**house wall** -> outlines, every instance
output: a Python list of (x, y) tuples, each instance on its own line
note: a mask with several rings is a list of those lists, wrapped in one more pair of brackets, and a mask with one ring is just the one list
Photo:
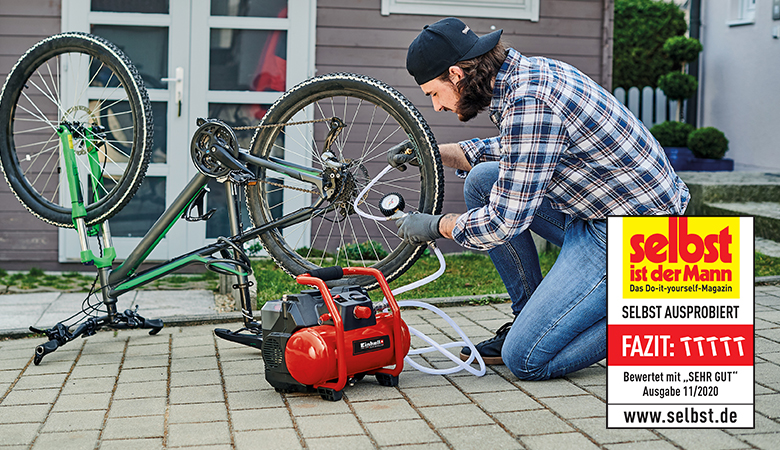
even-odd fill
[[(405, 70), (405, 58), (408, 45), (424, 26), (445, 16), (395, 15), (381, 16), (379, 0), (317, 0), (316, 67), (319, 74), (337, 71), (348, 71), (366, 74), (380, 79), (400, 90), (419, 108), (431, 127), (438, 141), (443, 143), (476, 137), (490, 137), (497, 132), (484, 113), (465, 125), (450, 113), (435, 113), (430, 103)], [(538, 22), (463, 17), (464, 21), (480, 36), (501, 27), (504, 40), (525, 55), (532, 56), (542, 55), (572, 63), (604, 86), (611, 86), (613, 0), (540, 0), (540, 18)], [(30, 215), (18, 202), (4, 182), (0, 182), (0, 268), (8, 270), (26, 270), (33, 266), (49, 270), (79, 270), (79, 264), (57, 264), (57, 233), (55, 229)], [(13, 64), (24, 51), (42, 38), (60, 32), (60, 0), (27, 0), (23, 2), (0, 1), (0, 76), (3, 80)], [(444, 212), (462, 212), (466, 209), (462, 199), (462, 182), (450, 168), (445, 171), (446, 186)], [(460, 247), (450, 241), (443, 246), (444, 251), (460, 251)]]
[(700, 89), (701, 95), (699, 127), (713, 126), (723, 131), (730, 142), (726, 157), (735, 159), (735, 170), (771, 172), (780, 172), (780, 139), (774, 134), (780, 121), (780, 88), (777, 83), (780, 70), (780, 39), (772, 38), (772, 27), (780, 27), (780, 20), (772, 20), (772, 0), (760, 0), (756, 1), (755, 24), (729, 27), (726, 23), (730, 18), (731, 1), (713, 1), (702, 2), (702, 42), (704, 50), (701, 55)]
[[(57, 229), (32, 216), (15, 197), (3, 179), (0, 183), (0, 268), (7, 270), (27, 270), (31, 267), (37, 267), (49, 270), (75, 270), (74, 265), (66, 266), (57, 263), (58, 253)], [(0, 80), (4, 81), (8, 73), (18, 59), (25, 51), (43, 38), (60, 32), (61, 4), (60, 0), (26, 0), (24, 1), (0, 1)]]
[[(426, 119), (439, 144), (478, 137), (486, 138), (496, 135), (496, 128), (484, 113), (464, 125), (453, 113), (434, 112), (429, 98), (425, 96), (405, 69), (407, 47), (424, 26), (446, 16), (398, 15), (381, 16), (379, 0), (317, 0), (317, 32), (316, 67), (318, 75), (335, 71), (348, 71), (366, 74), (377, 78), (398, 89), (414, 103)], [(503, 39), (511, 46), (527, 56), (545, 56), (565, 61), (577, 67), (604, 86), (611, 86), (613, 0), (540, 0), (540, 18), (538, 22), (462, 17), (463, 21), (478, 35), (484, 35), (496, 29), (504, 29)], [(445, 168), (445, 199), (443, 211), (447, 213), (466, 212), (462, 191), (463, 181), (456, 176), (454, 170)], [(451, 241), (443, 241), (438, 243), (444, 251), (463, 251), (462, 247)]]

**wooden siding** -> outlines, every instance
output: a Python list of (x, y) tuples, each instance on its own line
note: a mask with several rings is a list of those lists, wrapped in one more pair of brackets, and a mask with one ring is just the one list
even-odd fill
[[(405, 70), (406, 49), (422, 27), (445, 16), (381, 15), (379, 0), (317, 0), (316, 67), (319, 74), (337, 71), (363, 73), (380, 79), (404, 93), (421, 111), (430, 125), (438, 141), (442, 143), (477, 137), (490, 137), (497, 131), (484, 114), (465, 124), (450, 113), (435, 113), (430, 103)], [(540, 0), (540, 18), (538, 22), (463, 17), (464, 21), (479, 35), (491, 32), (493, 26), (504, 29), (503, 39), (520, 52), (530, 56), (541, 55), (569, 62), (603, 85), (611, 85), (612, 0)], [(79, 264), (57, 264), (57, 231), (26, 212), (4, 182), (0, 182), (0, 268), (8, 270), (26, 270), (33, 266), (51, 270), (72, 270), (80, 268)], [(59, 0), (0, 1), (0, 76), (3, 80), (20, 55), (37, 41), (60, 31), (61, 4)], [(444, 212), (464, 212), (462, 180), (457, 177), (452, 169), (445, 169), (446, 188)], [(459, 251), (463, 249), (451, 242), (443, 243), (445, 251)]]
[[(49, 270), (74, 270), (74, 265), (57, 264), (58, 252), (58, 236), (57, 229), (32, 216), (17, 200), (3, 179), (0, 183), (0, 268), (7, 270), (27, 270), (33, 266)], [(8, 73), (21, 55), (38, 41), (46, 37), (61, 32), (61, 0), (0, 1), (0, 78), (4, 81)]]
[[(496, 129), (484, 113), (464, 125), (453, 113), (435, 113), (428, 99), (405, 70), (406, 52), (409, 44), (424, 26), (445, 17), (395, 14), (381, 16), (378, 0), (317, 0), (316, 68), (318, 74), (339, 71), (362, 73), (375, 77), (398, 89), (418, 107), (431, 127), (438, 142), (445, 143), (477, 137), (486, 138), (496, 134)], [(461, 18), (480, 36), (496, 29), (504, 29), (503, 39), (511, 46), (527, 56), (544, 56), (565, 61), (575, 66), (603, 85), (611, 84), (611, 27), (605, 33), (605, 26), (611, 26), (612, 0), (540, 0), (540, 22), (478, 18)], [(456, 176), (454, 170), (445, 168), (445, 212), (457, 213), (466, 211), (462, 193), (463, 181)], [(444, 251), (463, 251), (461, 247), (451, 241), (441, 241)]]

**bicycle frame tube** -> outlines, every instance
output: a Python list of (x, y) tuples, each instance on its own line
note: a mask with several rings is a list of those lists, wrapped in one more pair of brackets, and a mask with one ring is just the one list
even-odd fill
[(254, 156), (242, 149), (239, 154), (238, 159), (243, 162), (258, 166), (281, 173), (301, 181), (313, 184), (322, 192), (322, 182), (321, 172), (313, 168), (302, 166), (274, 158), (265, 159)]
[[(187, 265), (195, 263), (207, 263), (214, 259), (211, 255), (222, 250), (230, 250), (227, 245), (216, 243), (206, 246), (158, 265), (148, 270), (136, 274), (135, 272), (172, 226), (186, 211), (209, 180), (207, 176), (198, 172), (142, 239), (126, 260), (109, 275), (108, 282), (112, 288), (109, 294), (112, 298), (156, 280)], [(234, 243), (242, 244), (272, 229), (290, 226), (310, 219), (321, 212), (320, 207), (326, 201), (321, 197), (314, 205), (301, 209), (281, 218), (246, 231), (231, 238)], [(240, 276), (248, 275), (231, 264), (225, 263), (216, 263), (221, 268)], [(290, 168), (290, 173), (301, 173)], [(267, 160), (260, 159), (264, 164)], [(231, 186), (226, 186), (229, 192)]]
[(201, 190), (205, 187), (208, 181), (208, 176), (198, 172), (190, 181), (173, 202), (164, 212), (121, 265), (114, 270), (108, 280), (112, 285), (134, 273), (134, 272), (165, 236), (178, 219), (182, 216)]

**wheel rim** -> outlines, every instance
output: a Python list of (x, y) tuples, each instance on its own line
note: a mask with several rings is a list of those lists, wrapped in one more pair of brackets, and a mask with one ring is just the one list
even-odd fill
[(61, 169), (60, 152), (60, 141), (56, 131), (60, 124), (66, 122), (81, 130), (98, 125), (105, 128), (106, 134), (98, 148), (98, 159), (101, 169), (103, 187), (98, 189), (99, 200), (96, 200), (88, 182), (90, 175), (89, 159), (86, 154), (84, 133), (76, 131), (73, 136), (81, 187), (88, 210), (100, 207), (104, 201), (123, 189), (123, 180), (136, 147), (135, 129), (137, 121), (124, 79), (104, 62), (92, 55), (78, 51), (65, 51), (43, 57), (26, 78), (25, 87), (17, 98), (11, 125), (11, 143), (16, 154), (15, 171), (24, 182), (28, 194), (45, 208), (65, 214), (70, 214), (70, 200), (68, 194), (59, 190), (65, 175)]
[[(290, 255), (304, 268), (322, 267), (336, 263), (347, 266), (370, 266), (379, 268), (402, 253), (412, 254), (412, 250), (397, 237), (395, 224), (388, 222), (377, 222), (361, 217), (354, 212), (351, 204), (365, 185), (387, 165), (386, 152), (390, 147), (410, 138), (419, 146), (422, 139), (401, 123), (411, 119), (399, 117), (397, 111), (389, 112), (380, 100), (363, 92), (341, 92), (338, 96), (330, 92), (322, 92), (313, 100), (307, 100), (291, 110), (282, 112), (277, 123), (291, 122), (306, 117), (316, 120), (338, 117), (347, 124), (329, 148), (339, 161), (349, 164), (349, 176), (340, 183), (340, 193), (328, 204), (335, 209), (326, 215), (285, 231), (286, 239), (276, 232), (272, 232), (280, 246), (288, 245), (287, 251), (296, 250), (298, 255)], [(324, 167), (320, 155), (323, 151), (328, 130), (327, 122), (318, 122), (312, 125), (283, 127), (271, 134), (272, 146), (266, 146), (266, 155), (288, 158), (292, 152), (302, 159), (306, 153), (312, 167), (320, 170)], [(393, 169), (377, 183), (360, 203), (361, 211), (380, 217), (379, 204), (382, 197), (389, 192), (400, 192), (407, 203), (406, 211), (431, 210), (430, 193), (421, 192), (422, 182), (420, 168), (410, 166), (404, 173)], [(280, 203), (311, 194), (300, 192), (293, 194), (294, 188), (309, 189), (309, 185), (285, 177), (285, 188), (265, 183), (259, 183), (260, 197), (269, 199), (260, 210), (260, 221), (265, 222), (281, 213)], [(276, 174), (261, 170), (260, 179), (273, 178)], [(307, 243), (305, 229), (309, 225), (312, 239)]]

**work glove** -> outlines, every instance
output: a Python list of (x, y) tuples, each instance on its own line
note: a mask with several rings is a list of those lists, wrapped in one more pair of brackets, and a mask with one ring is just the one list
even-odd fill
[(413, 245), (417, 245), (429, 242), (442, 237), (442, 235), (439, 231), (439, 221), (443, 215), (434, 215), (422, 213), (410, 213), (396, 220), (396, 224), (398, 227), (398, 236), (407, 242)]
[(400, 171), (406, 171), (406, 163), (416, 166), (420, 166), (414, 153), (414, 149), (413, 144), (408, 140), (406, 140), (401, 143), (391, 148), (387, 153), (387, 160), (389, 165)]

